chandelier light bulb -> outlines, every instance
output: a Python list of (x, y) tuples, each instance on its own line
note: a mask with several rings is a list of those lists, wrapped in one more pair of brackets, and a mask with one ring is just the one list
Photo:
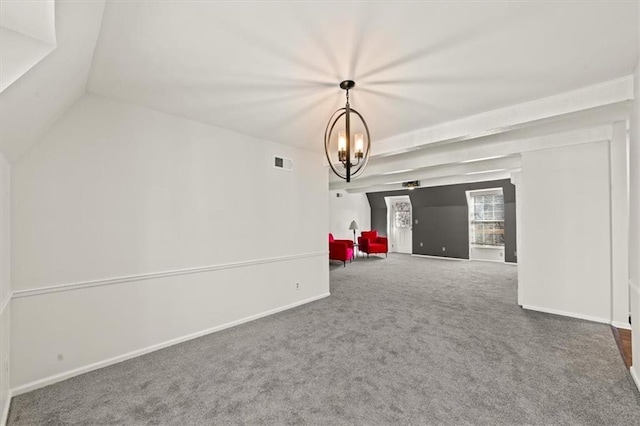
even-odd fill
[(360, 133), (356, 133), (354, 136), (355, 142), (355, 154), (357, 158), (362, 158), (363, 154), (364, 142), (364, 135)]
[(341, 152), (346, 152), (346, 133), (344, 130), (338, 132), (338, 151)]

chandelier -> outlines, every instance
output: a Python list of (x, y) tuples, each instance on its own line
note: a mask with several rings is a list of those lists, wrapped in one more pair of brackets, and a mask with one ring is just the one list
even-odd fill
[[(351, 80), (345, 80), (340, 83), (340, 88), (346, 91), (346, 103), (344, 108), (341, 108), (334, 112), (330, 118), (325, 131), (324, 144), (326, 157), (333, 172), (338, 176), (347, 182), (361, 174), (364, 170), (368, 162), (370, 153), (370, 138), (368, 126), (360, 113), (350, 107), (349, 100), (349, 90), (355, 88), (355, 82)], [(337, 163), (330, 153), (332, 151), (331, 146), (335, 144), (336, 140), (334, 130), (337, 124), (342, 121), (344, 122), (344, 130), (337, 131), (337, 161), (341, 163), (342, 167)], [(358, 122), (352, 122), (352, 118), (356, 118)], [(356, 132), (352, 134), (352, 125)]]

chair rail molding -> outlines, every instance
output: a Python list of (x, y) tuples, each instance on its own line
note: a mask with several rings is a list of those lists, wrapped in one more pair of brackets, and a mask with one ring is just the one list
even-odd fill
[(0, 315), (2, 315), (12, 299), (13, 295), (13, 293), (9, 293), (5, 299), (6, 300), (3, 300), (0, 306)]
[[(130, 282), (155, 279), (183, 275), (194, 274), (227, 269), (238, 268), (286, 261), (307, 258), (327, 256), (329, 251), (320, 251), (318, 252), (312, 252), (244, 261), (173, 270), (124, 276), (62, 284), (57, 284), (24, 290), (15, 290), (8, 299), (16, 299), (88, 288), (113, 285)], [(3, 303), (2, 310), (8, 302), (8, 300)]]

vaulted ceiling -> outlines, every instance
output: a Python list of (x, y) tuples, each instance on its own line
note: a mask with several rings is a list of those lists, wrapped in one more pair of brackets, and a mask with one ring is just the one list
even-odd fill
[(636, 43), (636, 17), (631, 3), (477, 2), (389, 2), (379, 3), (357, 2), (109, 2), (106, 8), (88, 87), (94, 93), (141, 104), (155, 109), (270, 140), (309, 149), (320, 149), (328, 114), (344, 103), (344, 94), (337, 86), (342, 79), (353, 78), (357, 85), (352, 94), (352, 104), (368, 119), (374, 139), (378, 140), (485, 111), (575, 89), (630, 74), (635, 63), (635, 51), (613, 48)]
[[(352, 105), (364, 115), (369, 123), (378, 164), (391, 163), (381, 157), (393, 154), (392, 143), (402, 145), (402, 136), (423, 137), (425, 129), (434, 129), (488, 111), (497, 110), (631, 75), (637, 58), (638, 5), (634, 2), (345, 2), (194, 2), (107, 1), (101, 21), (94, 17), (74, 34), (77, 52), (88, 48), (77, 40), (91, 38), (92, 31), (100, 31), (86, 83), (87, 91), (269, 140), (320, 152), (324, 128), (331, 112), (344, 104), (344, 92), (337, 87), (340, 81), (351, 77), (358, 84), (352, 94)], [(57, 19), (70, 21), (74, 2), (57, 2)], [(61, 37), (59, 50), (73, 43)], [(409, 152), (416, 147), (408, 146), (394, 154)], [(381, 175), (390, 171), (379, 167)]]

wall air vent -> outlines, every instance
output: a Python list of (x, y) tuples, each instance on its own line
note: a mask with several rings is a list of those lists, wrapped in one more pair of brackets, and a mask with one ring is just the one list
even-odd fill
[(274, 168), (279, 169), (290, 171), (294, 170), (293, 169), (293, 160), (291, 159), (278, 156), (274, 156)]

